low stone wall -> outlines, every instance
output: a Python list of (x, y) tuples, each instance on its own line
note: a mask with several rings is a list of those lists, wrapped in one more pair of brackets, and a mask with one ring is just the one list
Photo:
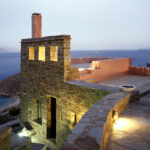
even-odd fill
[(116, 92), (105, 97), (94, 105), (92, 107), (82, 118), (79, 122), (75, 127), (71, 134), (70, 134), (65, 142), (63, 147), (62, 150), (79, 150), (84, 149), (93, 150), (106, 150), (107, 142), (109, 136), (112, 128), (113, 126), (113, 119), (112, 115), (114, 110), (115, 111), (119, 113), (118, 114), (124, 110), (128, 105), (130, 103), (138, 100), (139, 96), (138, 92), (129, 93), (121, 92)]
[(136, 67), (133, 66), (129, 67), (129, 73), (139, 75), (145, 75), (149, 76), (150, 74), (150, 68), (148, 67)]

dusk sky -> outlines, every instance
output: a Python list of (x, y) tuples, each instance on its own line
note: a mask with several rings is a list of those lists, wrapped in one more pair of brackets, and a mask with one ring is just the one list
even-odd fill
[(26, 38), (31, 38), (31, 17), (32, 13), (37, 12), (42, 14), (43, 20), (42, 35), (44, 36), (64, 34), (70, 34), (72, 38), (71, 45), (71, 50), (96, 50), (137, 49), (142, 48), (146, 49), (150, 49), (150, 0), (52, 0), (0, 0), (0, 48), (3, 48), (11, 50), (20, 50), (20, 43), (21, 39)]

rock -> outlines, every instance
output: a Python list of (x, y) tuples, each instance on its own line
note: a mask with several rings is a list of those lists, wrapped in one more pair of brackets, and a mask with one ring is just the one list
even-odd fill
[(7, 78), (0, 82), (0, 95), (14, 96), (18, 96), (20, 92), (20, 74), (16, 74), (16, 75), (11, 76)]

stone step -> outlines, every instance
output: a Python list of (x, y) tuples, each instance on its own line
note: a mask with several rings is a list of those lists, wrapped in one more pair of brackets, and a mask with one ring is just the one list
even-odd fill
[(78, 74), (82, 75), (83, 74), (88, 73), (88, 70), (83, 70), (78, 72), (80, 73)]
[(78, 72), (80, 73), (78, 74), (82, 75), (88, 73), (92, 73), (93, 69), (86, 69)]
[(19, 135), (16, 135), (12, 136), (11, 150), (25, 149), (29, 150), (28, 149), (30, 150), (31, 148), (31, 138), (27, 137), (20, 137)]
[(79, 77), (80, 82), (81, 81), (85, 80), (90, 79), (92, 78), (92, 74), (90, 73), (83, 73), (85, 74), (81, 74)]
[(44, 144), (32, 143), (31, 146), (31, 150), (46, 150), (46, 146)]

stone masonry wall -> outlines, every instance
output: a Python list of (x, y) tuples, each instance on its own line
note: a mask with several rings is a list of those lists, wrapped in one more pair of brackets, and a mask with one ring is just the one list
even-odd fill
[(91, 107), (91, 109), (86, 113), (75, 127), (71, 133), (67, 138), (62, 149), (63, 150), (86, 150), (84, 149), (93, 150), (106, 150), (107, 148), (108, 137), (110, 136), (110, 133), (113, 126), (114, 121), (113, 114), (114, 111), (119, 113), (120, 114), (128, 105), (129, 104), (135, 101), (139, 100), (139, 93), (137, 92), (130, 93), (120, 92), (118, 91), (116, 92), (106, 96)]
[[(70, 36), (64, 35), (62, 36), (54, 36), (41, 38), (31, 39), (22, 40), (21, 50), (21, 102), (20, 106), (21, 110), (21, 124), (23, 127), (27, 123), (31, 124), (30, 125), (43, 141), (51, 147), (55, 149), (60, 149), (69, 132), (73, 129), (74, 126), (80, 119), (88, 110), (92, 105), (104, 96), (109, 93), (103, 90), (95, 89), (86, 87), (74, 85), (64, 82), (68, 80), (68, 77), (71, 71), (70, 44)], [(52, 138), (47, 140), (47, 107), (48, 103), (46, 102), (52, 97), (56, 98), (56, 139)], [(58, 46), (58, 62), (53, 62), (49, 60), (50, 53), (49, 46)], [(45, 46), (45, 51), (46, 61), (38, 61), (38, 46)], [(29, 47), (35, 47), (35, 56), (34, 60), (29, 60), (28, 53)], [(39, 122), (36, 121), (38, 113), (40, 114), (41, 121)], [(39, 112), (38, 112), (37, 108), (39, 103), (41, 108)]]

